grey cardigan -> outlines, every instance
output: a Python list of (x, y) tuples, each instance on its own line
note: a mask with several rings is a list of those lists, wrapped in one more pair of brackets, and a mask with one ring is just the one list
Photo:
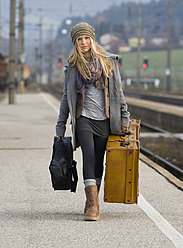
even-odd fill
[[(110, 54), (109, 59), (111, 63), (115, 68), (113, 75), (109, 77), (109, 91), (110, 113), (110, 125), (111, 133), (118, 135), (122, 134), (122, 126), (128, 127), (129, 125), (130, 114), (127, 110), (127, 106), (124, 95), (122, 90), (121, 79), (117, 63), (118, 57), (115, 55)], [(73, 137), (72, 141), (74, 151), (79, 146), (76, 143), (76, 117), (75, 119), (76, 113), (77, 96), (76, 89), (76, 75), (74, 70), (68, 63), (65, 70), (64, 91), (60, 106), (60, 110), (56, 126), (56, 136), (64, 136), (66, 128), (66, 123), (70, 112), (72, 127), (72, 133)]]

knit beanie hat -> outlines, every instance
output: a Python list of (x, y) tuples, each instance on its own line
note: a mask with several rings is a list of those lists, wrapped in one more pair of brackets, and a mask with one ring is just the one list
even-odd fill
[(94, 41), (95, 39), (95, 31), (88, 23), (84, 22), (80, 23), (79, 23), (74, 26), (71, 31), (71, 36), (72, 42), (74, 45), (76, 40), (79, 36), (83, 35), (87, 35), (93, 39)]

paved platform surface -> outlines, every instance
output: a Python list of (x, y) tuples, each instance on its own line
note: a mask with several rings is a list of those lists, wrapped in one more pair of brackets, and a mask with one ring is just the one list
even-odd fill
[[(83, 211), (85, 199), (82, 178), (82, 173), (81, 152), (79, 148), (75, 154), (75, 158), (78, 163), (79, 182), (76, 193), (53, 191), (48, 168), (50, 162), (52, 150), (53, 138), (55, 134), (55, 127), (59, 106), (59, 102), (53, 97), (48, 94), (42, 93), (24, 94), (16, 96), (16, 104), (8, 105), (8, 99), (3, 100), (0, 104), (0, 248), (7, 248), (90, 248), (98, 247), (103, 248), (114, 248), (118, 247), (133, 248), (151, 247), (160, 248), (183, 247), (183, 192), (170, 183), (161, 175), (140, 160), (140, 193), (138, 205), (111, 204), (103, 202), (103, 184), (100, 193), (100, 221), (96, 222), (87, 222), (83, 221)], [(68, 126), (68, 136), (70, 131)]]

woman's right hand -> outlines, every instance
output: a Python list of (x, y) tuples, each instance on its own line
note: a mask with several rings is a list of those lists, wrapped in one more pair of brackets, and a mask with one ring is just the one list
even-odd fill
[(59, 140), (62, 139), (63, 141), (64, 137), (65, 136), (59, 136)]

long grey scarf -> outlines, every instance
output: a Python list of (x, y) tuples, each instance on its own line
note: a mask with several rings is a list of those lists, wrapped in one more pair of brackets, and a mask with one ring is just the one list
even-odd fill
[(77, 93), (81, 94), (85, 93), (88, 88), (90, 84), (94, 83), (95, 87), (97, 87), (99, 89), (103, 89), (105, 88), (104, 81), (102, 77), (102, 67), (99, 60), (96, 58), (92, 58), (92, 59), (89, 63), (89, 68), (91, 72), (91, 76), (89, 80), (84, 78), (81, 74), (79, 70), (77, 70), (77, 90), (76, 88)]

